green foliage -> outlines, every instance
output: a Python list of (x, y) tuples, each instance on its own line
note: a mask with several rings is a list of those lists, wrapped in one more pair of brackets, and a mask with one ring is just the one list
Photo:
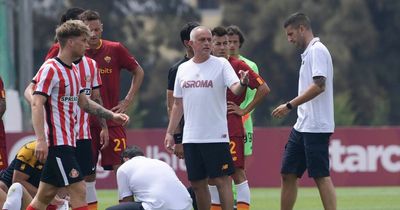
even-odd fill
[(294, 120), (278, 120), (268, 117), (271, 110), (282, 102), (289, 100), (296, 96), (298, 73), (301, 52), (297, 51), (287, 41), (282, 25), (286, 17), (295, 12), (300, 11), (305, 13), (310, 17), (314, 34), (320, 37), (330, 51), (334, 61), (335, 115), (337, 125), (394, 125), (399, 124), (400, 112), (397, 108), (400, 104), (398, 97), (400, 73), (396, 67), (400, 66), (399, 52), (400, 42), (393, 35), (400, 33), (400, 26), (393, 21), (400, 20), (399, 10), (400, 6), (399, 1), (356, 0), (346, 1), (324, 1), (306, 0), (302, 1), (276, 0), (260, 1), (247, 1), (241, 4), (225, 4), (223, 24), (236, 24), (244, 31), (246, 38), (242, 53), (257, 63), (260, 69), (260, 73), (266, 80), (271, 88), (271, 93), (263, 103), (257, 108), (255, 117), (256, 125), (260, 126), (283, 125), (292, 125)]
[[(236, 24), (245, 32), (246, 39), (241, 53), (258, 64), (261, 74), (271, 88), (271, 92), (255, 111), (255, 126), (286, 126), (295, 124), (296, 115), (294, 111), (285, 119), (277, 120), (270, 117), (270, 112), (278, 105), (293, 98), (297, 95), (298, 70), (300, 65), (300, 52), (288, 42), (282, 25), (287, 16), (298, 11), (306, 13), (311, 19), (313, 31), (330, 50), (334, 62), (335, 114), (337, 125), (396, 125), (400, 123), (400, 102), (399, 91), (400, 42), (397, 36), (400, 31), (400, 1), (392, 0), (331, 0), (327, 1), (305, 0), (256, 0), (252, 1), (221, 1), (223, 12), (222, 25)], [(164, 127), (167, 122), (165, 103), (165, 93), (168, 69), (183, 53), (183, 48), (179, 38), (180, 29), (187, 21), (200, 20), (199, 12), (182, 0), (159, 1), (155, 0), (122, 0), (118, 1), (96, 0), (81, 1), (70, 0), (66, 1), (39, 1), (34, 4), (34, 51), (35, 69), (39, 69), (45, 55), (54, 40), (54, 29), (65, 8), (75, 6), (96, 10), (100, 12), (104, 26), (103, 38), (122, 42), (135, 56), (145, 71), (145, 79), (130, 114), (133, 120), (129, 127)], [(124, 77), (122, 92), (129, 88), (130, 80)]]

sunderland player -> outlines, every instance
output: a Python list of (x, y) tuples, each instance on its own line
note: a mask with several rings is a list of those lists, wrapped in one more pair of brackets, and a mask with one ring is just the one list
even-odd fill
[[(243, 121), (246, 133), (246, 137), (245, 141), (244, 152), (245, 156), (250, 156), (253, 152), (253, 123), (252, 114), (254, 110), (246, 113), (245, 109), (254, 99), (256, 97), (261, 97), (256, 95), (256, 91), (249, 88), (248, 87), (244, 101), (240, 105), (240, 109), (237, 109), (242, 117), (242, 121)], [(260, 74), (258, 69), (257, 64), (241, 55), (240, 54), (240, 49), (245, 41), (242, 31), (236, 26), (232, 25), (227, 27), (228, 34), (229, 40), (229, 55), (245, 62), (255, 73)]]
[[(89, 27), (92, 33), (88, 43), (90, 48), (86, 51), (86, 55), (96, 61), (103, 85), (100, 89), (101, 100), (95, 100), (106, 108), (119, 113), (125, 113), (130, 104), (132, 104), (135, 96), (142, 82), (144, 75), (143, 70), (135, 59), (121, 43), (101, 39), (103, 29), (103, 25), (101, 22), (99, 13), (89, 10), (87, 10), (79, 16)], [(116, 170), (121, 163), (120, 156), (121, 152), (126, 148), (126, 133), (125, 128), (111, 121), (107, 121), (109, 136), (108, 146), (105, 145), (100, 136), (101, 134), (102, 125), (96, 118), (90, 117), (90, 127), (92, 139), (93, 161), (97, 163), (100, 151), (102, 157), (100, 165), (106, 170)], [(128, 93), (122, 101), (119, 101), (120, 97), (120, 74), (123, 68), (130, 71), (134, 76)], [(59, 45), (53, 45), (53, 51), (45, 57), (53, 57), (57, 55)]]
[[(11, 210), (12, 209), (21, 209), (25, 210), (34, 195), (36, 194), (40, 179), (43, 167), (43, 163), (36, 158), (34, 154), (37, 141), (32, 141), (25, 144), (20, 148), (15, 157), (9, 166), (4, 170), (0, 172), (0, 184), (1, 188), (0, 195), (0, 205), (5, 209)], [(51, 203), (57, 204), (61, 204), (62, 200), (57, 198)], [(46, 210), (56, 209), (56, 205), (49, 205)]]
[[(230, 149), (235, 168), (235, 172), (232, 177), (236, 186), (237, 196), (237, 210), (248, 210), (250, 207), (250, 190), (244, 168), (245, 164), (244, 158), (244, 143), (245, 135), (241, 115), (235, 107), (238, 107), (243, 101), (248, 91), (244, 91), (241, 95), (234, 95), (231, 90), (227, 90), (228, 116), (227, 114), (228, 124), (228, 130), (230, 141)], [(217, 27), (212, 30), (213, 39), (212, 37), (212, 53), (214, 56), (227, 58), (238, 76), (240, 71), (248, 71), (249, 77), (249, 81), (248, 88), (255, 89), (257, 97), (243, 111), (248, 113), (254, 109), (254, 108), (263, 98), (270, 91), (264, 80), (257, 74), (252, 71), (249, 66), (242, 61), (230, 56), (228, 52), (228, 35), (226, 29), (223, 27)], [(210, 183), (210, 190), (212, 201), (212, 210), (221, 209), (218, 193), (214, 183)]]
[(82, 21), (76, 20), (71, 20), (64, 23), (56, 29), (56, 37), (60, 44), (60, 51), (57, 57), (46, 61), (42, 66), (34, 78), (35, 86), (35, 90), (33, 94), (31, 103), (32, 113), (32, 122), (37, 140), (37, 144), (35, 150), (35, 156), (40, 161), (46, 161), (37, 193), (27, 209), (29, 210), (38, 209), (44, 209), (54, 197), (60, 188), (65, 186), (70, 196), (70, 203), (73, 210), (88, 210), (85, 196), (85, 185), (82, 179), (82, 173), (75, 154), (76, 134), (74, 129), (76, 121), (76, 113), (78, 105), (86, 112), (108, 119), (112, 119), (124, 125), (130, 119), (127, 115), (119, 113), (114, 113), (102, 107), (85, 96), (84, 91), (80, 85), (80, 80), (78, 72), (73, 62), (83, 56), (87, 46), (87, 41), (90, 34), (90, 30)]
[(0, 170), (7, 168), (8, 164), (7, 152), (6, 147), (6, 140), (4, 126), (2, 118), (6, 110), (6, 104), (5, 93), (4, 84), (0, 75)]
[[(76, 129), (77, 129), (77, 143), (76, 152), (77, 158), (81, 160), (79, 163), (83, 174), (86, 185), (86, 201), (88, 204), (90, 210), (97, 210), (97, 196), (95, 187), (96, 171), (96, 163), (93, 159), (92, 140), (89, 123), (89, 115), (80, 109), (78, 109)], [(102, 105), (102, 102), (100, 94), (101, 78), (95, 61), (87, 56), (82, 57), (74, 62), (78, 70), (80, 78), (81, 87), (85, 90), (85, 94), (94, 101)], [(83, 13), (85, 10), (78, 8), (70, 8), (61, 16), (60, 24), (61, 24), (68, 20), (74, 20), (79, 19), (79, 15)], [(104, 119), (98, 118), (102, 129), (100, 133), (100, 143), (103, 149), (107, 147), (109, 138), (107, 125)], [(57, 56), (59, 49), (59, 44), (57, 41), (51, 48), (46, 56), (46, 60)], [(31, 93), (27, 95), (32, 95)]]

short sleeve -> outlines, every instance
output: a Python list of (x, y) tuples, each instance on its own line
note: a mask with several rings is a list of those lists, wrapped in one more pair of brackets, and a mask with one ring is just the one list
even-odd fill
[(255, 72), (243, 61), (241, 61), (240, 64), (240, 69), (246, 71), (248, 71), (249, 81), (249, 85), (247, 86), (251, 89), (254, 89), (261, 85), (265, 83), (265, 81)]
[(221, 58), (223, 63), (223, 73), (225, 84), (225, 86), (229, 88), (230, 87), (235, 83), (239, 82), (239, 79), (229, 61), (223, 58)]
[(118, 43), (117, 52), (118, 58), (120, 62), (122, 68), (126, 69), (132, 72), (136, 70), (137, 69), (139, 65), (134, 56), (129, 53), (128, 49), (124, 47), (121, 43)]
[(129, 176), (124, 172), (126, 171), (120, 170), (123, 168), (119, 168), (121, 169), (117, 170), (117, 182), (118, 188), (119, 200), (121, 200), (126, 197), (133, 196), (133, 194), (129, 188), (130, 184), (129, 183)]
[(176, 77), (174, 81), (174, 89), (173, 89), (174, 91), (173, 96), (177, 98), (181, 98), (183, 97), (182, 95), (181, 78), (179, 71), (179, 69), (180, 69), (182, 65), (180, 65), (177, 70)]
[(319, 76), (327, 77), (328, 73), (329, 65), (329, 56), (327, 52), (322, 48), (320, 48), (316, 46), (311, 51), (311, 63), (312, 73), (312, 77)]
[(168, 78), (168, 84), (167, 89), (173, 91), (174, 89), (176, 76), (177, 74), (177, 68), (175, 67), (173, 67), (169, 69)]
[(36, 81), (36, 86), (33, 94), (41, 94), (46, 96), (50, 96), (52, 90), (56, 85), (59, 81), (59, 80), (55, 75), (55, 71), (50, 65), (46, 65), (40, 70), (34, 78), (35, 83)]

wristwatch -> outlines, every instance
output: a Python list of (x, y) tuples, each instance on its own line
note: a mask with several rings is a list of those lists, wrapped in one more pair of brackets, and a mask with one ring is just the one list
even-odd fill
[(286, 106), (289, 110), (292, 110), (293, 108), (292, 104), (289, 102), (288, 103), (287, 101)]

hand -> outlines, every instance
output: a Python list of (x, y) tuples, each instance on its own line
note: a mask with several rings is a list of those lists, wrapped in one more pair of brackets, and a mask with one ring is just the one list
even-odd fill
[(180, 159), (184, 159), (184, 157), (183, 144), (175, 144), (174, 150), (173, 150), (175, 155)]
[(281, 118), (289, 113), (291, 111), (287, 108), (286, 104), (282, 104), (276, 108), (272, 111), (271, 115), (276, 118)]
[(241, 106), (236, 105), (234, 102), (230, 101), (228, 101), (227, 104), (227, 108), (228, 114), (235, 114), (240, 116), (244, 116), (245, 115), (244, 110), (239, 107)]
[(248, 85), (249, 83), (249, 78), (248, 71), (245, 71), (241, 70), (239, 71), (241, 84)]
[(48, 152), (48, 146), (46, 141), (42, 140), (37, 140), (37, 143), (35, 149), (35, 156), (41, 163), (45, 163), (45, 162), (47, 158)]
[(53, 205), (57, 205), (58, 206), (63, 205), (66, 200), (61, 198), (57, 195), (56, 195), (50, 203)]
[(174, 151), (174, 145), (175, 147), (174, 139), (173, 135), (172, 135), (169, 133), (167, 133), (165, 137), (164, 144), (165, 148), (169, 153), (173, 153)]
[(102, 150), (106, 148), (109, 144), (109, 135), (108, 128), (103, 128), (100, 133), (100, 144), (102, 145), (100, 150)]
[(131, 102), (132, 101), (126, 100), (128, 99), (124, 99), (120, 101), (117, 106), (114, 107), (110, 110), (116, 113), (126, 113), (126, 111), (128, 108)]
[(129, 116), (125, 114), (121, 113), (114, 113), (113, 116), (113, 121), (114, 121), (122, 125), (122, 126), (126, 125), (129, 121)]

